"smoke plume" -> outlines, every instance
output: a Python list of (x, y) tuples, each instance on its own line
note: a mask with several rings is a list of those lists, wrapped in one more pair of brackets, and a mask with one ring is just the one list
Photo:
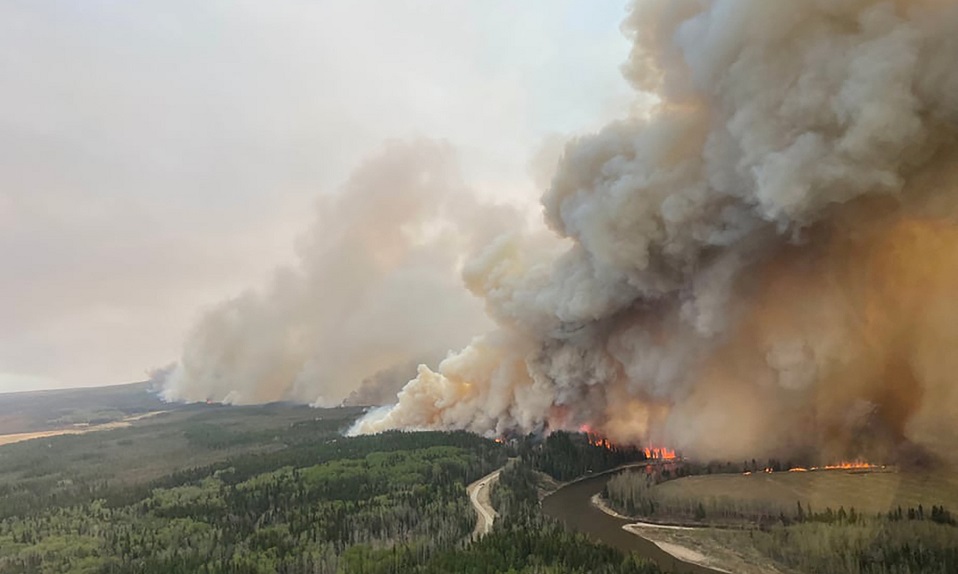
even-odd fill
[(407, 366), (411, 360), (440, 358), (450, 350), (466, 344), (473, 333), (490, 328), (479, 301), (462, 288), (458, 277), (462, 257), (505, 231), (519, 227), (519, 217), (512, 209), (480, 204), (462, 181), (454, 154), (447, 144), (429, 141), (407, 143), (391, 142), (358, 170), (337, 194), (320, 197), (315, 222), (298, 245), (299, 265), (279, 270), (271, 284), (261, 291), (245, 293), (208, 311), (193, 329), (177, 367), (164, 376), (163, 393), (168, 400), (256, 403), (285, 400), (325, 405), (339, 403), (366, 380), (362, 395), (380, 400), (377, 385), (390, 385), (404, 365), (406, 381), (416, 370)]
[[(568, 144), (543, 202), (546, 224), (562, 241), (562, 248), (512, 235), (493, 240), (462, 270), (467, 287), (482, 298), (496, 327), (432, 369), (422, 366), (391, 409), (370, 414), (353, 431), (365, 433), (391, 428), (463, 428), (486, 434), (590, 426), (615, 440), (666, 443), (691, 455), (741, 457), (784, 452), (817, 452), (823, 457), (888, 456), (901, 445), (916, 444), (939, 452), (956, 441), (958, 345), (958, 152), (954, 140), (958, 119), (958, 4), (944, 0), (636, 0), (623, 27), (634, 43), (624, 73), (637, 90), (654, 95), (658, 104), (647, 114), (625, 119)], [(428, 312), (423, 322), (446, 320), (441, 312)], [(376, 313), (390, 309), (376, 301)]]

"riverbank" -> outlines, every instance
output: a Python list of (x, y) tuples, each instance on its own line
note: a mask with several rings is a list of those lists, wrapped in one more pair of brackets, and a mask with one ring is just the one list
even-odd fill
[(592, 503), (592, 497), (601, 492), (609, 479), (610, 474), (606, 473), (586, 477), (580, 480), (571, 482), (545, 498), (542, 502), (542, 510), (545, 515), (557, 520), (570, 530), (581, 532), (593, 540), (607, 544), (626, 552), (633, 552), (643, 558), (653, 561), (665, 572), (677, 574), (716, 574), (717, 570), (683, 560), (668, 553), (651, 541), (622, 529), (631, 521), (610, 515), (596, 508)]
[(584, 481), (592, 480), (628, 469), (647, 466), (650, 462), (646, 461), (629, 463), (607, 470), (596, 473), (587, 474), (565, 482), (560, 482), (554, 479), (547, 474), (537, 470), (540, 483), (538, 490), (538, 497), (540, 501), (562, 489)]
[(626, 531), (651, 541), (664, 551), (673, 556), (684, 561), (707, 567), (717, 571), (732, 574), (714, 559), (685, 546), (661, 540), (656, 540), (654, 536), (649, 536), (648, 525), (636, 524), (622, 526)]
[[(655, 535), (655, 530), (695, 530), (695, 528), (686, 526), (662, 525), (639, 522), (634, 524), (627, 524), (622, 527), (625, 531), (648, 540), (670, 555), (680, 560), (695, 564), (728, 574), (733, 572), (713, 557), (704, 554), (686, 546), (669, 541)], [(601, 496), (598, 492), (591, 499), (592, 505), (608, 515), (623, 520), (636, 520), (621, 514), (612, 509)]]
[(781, 574), (781, 571), (769, 564), (767, 560), (759, 556), (748, 556), (718, 542), (712, 535), (713, 530), (705, 526), (692, 526), (638, 521), (633, 517), (624, 516), (613, 509), (602, 499), (601, 494), (597, 493), (589, 500), (594, 507), (609, 516), (621, 520), (631, 522), (622, 526), (623, 530), (653, 544), (664, 552), (681, 561), (726, 574)]

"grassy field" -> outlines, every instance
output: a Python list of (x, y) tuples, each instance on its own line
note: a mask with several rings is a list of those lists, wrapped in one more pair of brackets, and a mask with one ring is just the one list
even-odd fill
[[(637, 527), (641, 535), (660, 544), (695, 549), (726, 571), (746, 573), (777, 572), (789, 573), (824, 572), (839, 574), (947, 574), (958, 571), (958, 524), (953, 513), (958, 506), (958, 474), (943, 468), (933, 471), (860, 471), (836, 470), (789, 473), (717, 474), (689, 476), (655, 484), (641, 472), (622, 473), (611, 478), (606, 488), (610, 504), (615, 510), (650, 521), (653, 525)], [(661, 525), (680, 524), (686, 527), (670, 527)]]
[(941, 471), (930, 473), (884, 472), (817, 471), (806, 473), (755, 473), (751, 475), (732, 474), (692, 476), (662, 483), (652, 488), (655, 494), (664, 499), (689, 499), (704, 500), (725, 498), (746, 503), (767, 503), (771, 506), (781, 506), (788, 512), (793, 511), (799, 501), (817, 511), (829, 507), (836, 510), (843, 506), (848, 509), (853, 507), (860, 512), (875, 513), (901, 508), (941, 505), (958, 510), (958, 473)]

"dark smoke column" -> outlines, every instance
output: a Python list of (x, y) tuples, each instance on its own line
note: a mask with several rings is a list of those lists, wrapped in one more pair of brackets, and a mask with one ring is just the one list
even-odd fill
[(954, 386), (945, 374), (958, 368), (942, 340), (957, 340), (958, 310), (950, 301), (958, 285), (958, 244), (955, 229), (956, 174), (948, 169), (958, 117), (958, 5), (935, 1), (643, 0), (634, 2), (624, 27), (634, 44), (624, 72), (637, 90), (654, 94), (659, 103), (644, 116), (626, 118), (569, 145), (543, 201), (547, 224), (559, 236), (554, 246), (531, 245), (516, 237), (497, 239), (469, 264), (464, 274), (469, 289), (482, 296), (498, 328), (431, 370), (424, 366), (400, 394), (397, 406), (361, 420), (354, 432), (373, 432), (388, 428), (464, 428), (491, 434), (588, 425), (617, 441), (652, 440), (695, 454), (735, 456), (807, 449), (850, 456), (912, 440), (932, 445), (958, 406)]

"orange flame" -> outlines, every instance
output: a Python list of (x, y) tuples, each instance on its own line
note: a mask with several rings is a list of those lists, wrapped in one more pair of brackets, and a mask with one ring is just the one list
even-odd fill
[(644, 450), (645, 458), (651, 460), (675, 460), (678, 458), (676, 452), (670, 448), (646, 447)]
[(882, 468), (882, 466), (859, 460), (854, 461), (844, 461), (834, 464), (817, 467), (808, 467), (810, 468), (798, 467), (790, 468), (789, 472), (829, 471), (832, 470), (870, 470)]
[(595, 446), (601, 447), (607, 449), (612, 449), (614, 446), (612, 442), (598, 434), (591, 432), (587, 432), (587, 438), (590, 445)]
[(876, 469), (880, 467), (874, 464), (859, 460), (855, 461), (845, 461), (835, 464), (821, 467), (821, 470), (843, 470)]

